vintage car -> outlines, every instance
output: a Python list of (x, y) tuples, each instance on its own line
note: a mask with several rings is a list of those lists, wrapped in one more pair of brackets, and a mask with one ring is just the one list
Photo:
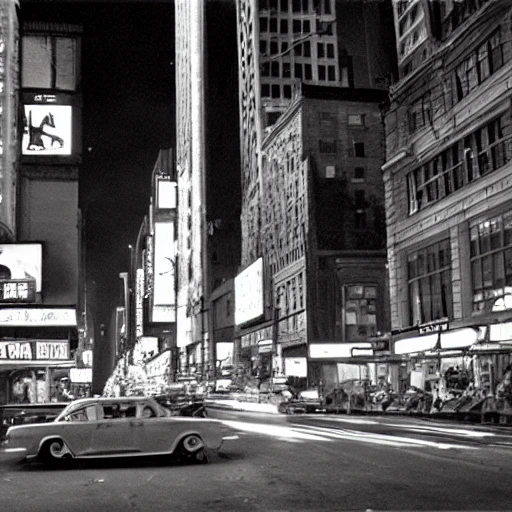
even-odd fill
[(38, 459), (51, 464), (57, 464), (76, 459), (137, 456), (170, 455), (185, 462), (207, 462), (208, 454), (219, 450), (224, 439), (232, 439), (227, 428), (220, 421), (200, 418), (172, 416), (170, 411), (162, 407), (151, 397), (124, 397), (120, 398), (93, 398), (81, 399), (71, 403), (51, 422), (14, 426), (9, 427), (1, 446), (1, 456), (29, 460)]

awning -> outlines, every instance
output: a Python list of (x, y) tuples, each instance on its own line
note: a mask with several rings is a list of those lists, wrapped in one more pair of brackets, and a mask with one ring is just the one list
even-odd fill
[(258, 352), (259, 354), (266, 353), (271, 353), (272, 351), (273, 345), (273, 341), (270, 339), (264, 339), (266, 340), (262, 340), (258, 341)]

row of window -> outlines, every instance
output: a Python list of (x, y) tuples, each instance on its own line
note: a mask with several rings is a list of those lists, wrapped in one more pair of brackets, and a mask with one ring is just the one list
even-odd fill
[(504, 62), (504, 57), (502, 37), (502, 32), (498, 30), (482, 44), (456, 68), (455, 75), (455, 85), (457, 101), (460, 101), (485, 80), (503, 66)]
[(317, 14), (332, 14), (333, 11), (332, 0), (259, 0), (259, 12), (267, 10), (275, 12), (280, 11), (286, 14), (290, 9), (295, 13), (304, 13), (313, 12)]
[[(260, 39), (260, 54), (265, 56), (281, 54), (285, 54), (288, 50), (289, 46), (287, 41), (277, 42), (279, 41), (269, 41), (264, 39)], [(335, 59), (335, 47), (333, 43), (317, 43), (317, 58)], [(306, 41), (293, 47), (293, 55), (309, 57), (311, 56), (311, 47), (310, 42)]]
[(505, 117), (503, 116), (490, 122), (457, 142), (420, 167), (408, 174), (407, 180), (409, 203), (409, 213), (413, 214), (428, 205), (445, 197), (478, 178), (500, 168), (512, 159), (512, 137), (510, 133), (504, 134)]
[[(512, 211), (470, 225), (470, 251), (472, 302), (473, 312), (486, 311), (493, 311), (504, 297), (512, 295)], [(410, 324), (415, 325), (443, 318), (453, 319), (452, 266), (450, 240), (446, 239), (409, 254), (407, 259)]]
[(346, 287), (345, 308), (345, 332), (346, 340), (350, 341), (377, 335), (377, 290), (376, 286), (352, 285)]

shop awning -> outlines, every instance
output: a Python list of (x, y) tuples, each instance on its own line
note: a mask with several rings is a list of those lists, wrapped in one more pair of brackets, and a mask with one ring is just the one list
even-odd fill
[(264, 340), (260, 340), (258, 343), (258, 352), (259, 354), (272, 352), (272, 348), (273, 342), (271, 339), (266, 339)]
[(399, 355), (416, 353), (434, 349), (438, 341), (439, 335), (436, 333), (429, 335), (412, 337), (399, 340), (394, 343), (394, 350), (395, 354)]

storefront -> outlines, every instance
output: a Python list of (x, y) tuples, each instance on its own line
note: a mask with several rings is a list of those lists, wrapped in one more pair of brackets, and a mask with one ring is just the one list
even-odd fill
[(74, 398), (70, 370), (76, 366), (73, 354), (78, 342), (76, 327), (76, 314), (74, 309), (64, 308), (41, 308), (37, 307), (17, 308), (0, 308), (0, 403), (43, 403), (69, 400)]

